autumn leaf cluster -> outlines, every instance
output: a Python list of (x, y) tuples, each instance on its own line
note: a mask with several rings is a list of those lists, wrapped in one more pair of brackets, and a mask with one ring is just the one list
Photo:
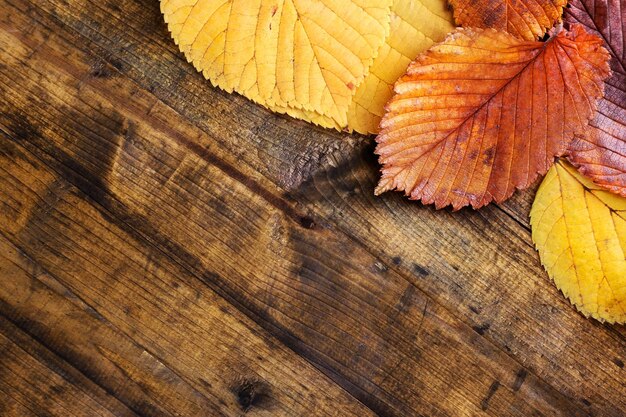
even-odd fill
[(545, 174), (531, 211), (532, 236), (549, 276), (579, 310), (600, 320), (626, 323), (626, 0), (542, 0), (475, 0), (350, 0), (251, 0), (161, 0), (161, 7), (170, 32), (187, 59), (215, 85), (229, 92), (236, 92), (276, 112), (283, 113), (329, 128), (375, 134), (382, 175), (375, 193), (398, 190), (413, 200), (457, 210), (467, 205), (477, 209), (491, 202), (502, 203), (518, 189), (527, 188)]

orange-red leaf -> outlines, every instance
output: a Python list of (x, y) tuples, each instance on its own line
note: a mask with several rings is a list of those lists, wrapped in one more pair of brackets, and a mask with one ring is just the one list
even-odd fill
[(387, 105), (387, 112), (382, 121), (376, 152), (382, 165), (382, 177), (376, 190), (376, 194), (393, 189), (403, 191), (412, 199), (420, 199), (439, 208), (450, 204), (455, 210), (470, 203), (475, 209), (492, 201), (501, 202), (510, 196), (516, 188), (525, 188), (548, 170), (555, 157), (563, 154), (576, 132), (582, 130), (595, 109), (597, 99), (602, 93), (603, 81), (609, 74), (607, 51), (601, 47), (602, 39), (588, 33), (578, 24), (569, 31), (561, 31), (546, 42), (522, 41), (507, 33), (480, 29), (458, 29), (411, 64), (406, 75), (396, 83), (394, 96)]
[(535, 40), (544, 35), (547, 29), (551, 28), (560, 17), (567, 0), (456, 0), (449, 0), (454, 10), (454, 17), (456, 22), (465, 27), (492, 28), (510, 33), (526, 40)]
[(626, 198), (626, 0), (573, 0), (565, 15), (565, 21), (573, 23), (579, 22), (584, 25), (591, 31), (599, 34), (605, 41), (611, 54), (610, 64), (613, 74), (605, 83), (605, 96), (599, 101), (597, 111), (583, 135), (578, 135), (570, 147), (569, 160), (584, 174), (590, 177), (597, 184)]

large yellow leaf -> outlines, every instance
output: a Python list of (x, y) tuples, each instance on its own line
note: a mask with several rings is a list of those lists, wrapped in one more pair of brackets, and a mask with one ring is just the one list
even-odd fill
[(389, 30), (391, 0), (161, 0), (161, 8), (172, 36), (189, 61), (213, 83), (229, 92), (235, 91), (259, 103), (272, 107), (289, 107), (317, 113), (343, 126), (347, 124), (347, 111), (355, 91), (366, 75)]
[[(265, 19), (274, 19), (286, 5), (282, 3), (258, 0), (248, 8), (261, 11), (256, 18), (258, 22), (254, 33), (244, 44), (256, 48), (271, 48), (255, 50), (247, 69), (240, 65), (232, 67), (229, 78), (225, 76), (226, 33), (238, 31), (243, 21), (238, 18), (229, 23), (235, 2), (190, 0), (162, 0), (162, 9), (172, 35), (190, 61), (216, 85), (230, 92), (236, 91), (276, 112), (283, 113), (330, 128), (354, 130), (361, 133), (376, 133), (385, 106), (392, 94), (393, 83), (405, 72), (409, 62), (434, 43), (443, 40), (446, 34), (453, 29), (452, 16), (444, 0), (393, 0), (390, 8), (382, 21), (390, 24), (388, 37), (381, 39), (381, 46), (372, 54), (369, 66), (365, 66), (366, 60), (364, 56), (359, 71), (363, 72), (362, 77), (337, 86), (338, 90), (349, 91), (348, 101), (342, 100), (342, 106), (334, 105), (329, 113), (321, 111), (324, 107), (305, 101), (318, 96), (295, 95), (295, 100), (284, 100), (282, 84), (272, 84), (272, 75), (279, 81), (281, 74), (271, 73), (286, 70), (281, 66), (261, 66), (266, 71), (259, 71), (252, 63), (264, 60), (265, 55), (276, 57), (279, 51), (272, 46), (286, 47), (286, 41), (279, 40), (283, 35), (282, 28), (271, 43), (263, 37), (264, 43), (253, 37), (267, 35), (258, 29), (264, 27)], [(389, 6), (389, 1), (373, 0), (367, 7), (379, 6), (381, 10)], [(332, 39), (321, 38), (317, 39), (326, 50), (331, 49), (326, 46)], [(299, 2), (294, 1), (291, 5), (302, 7)], [(193, 32), (200, 35), (190, 40)], [(336, 23), (346, 26), (348, 21)], [(275, 86), (273, 90), (262, 87)], [(345, 60), (340, 54), (336, 59)], [(304, 0), (301, 4), (310, 7)], [(209, 57), (214, 57), (216, 61), (210, 61)], [(382, 33), (379, 27), (375, 33)], [(183, 28), (188, 35), (183, 36)], [(218, 3), (224, 9), (219, 10)]]
[(531, 212), (532, 236), (545, 268), (558, 287), (583, 314), (604, 321), (624, 323), (626, 319), (626, 198), (609, 193), (581, 175), (568, 163), (560, 161), (550, 169), (537, 193)]
[(291, 107), (284, 107), (272, 105), (267, 105), (268, 108), (274, 112), (283, 114), (287, 114), (292, 117), (304, 120), (326, 128), (334, 128), (338, 130), (343, 130), (345, 126), (338, 123), (332, 118), (325, 116), (314, 111), (310, 111)]

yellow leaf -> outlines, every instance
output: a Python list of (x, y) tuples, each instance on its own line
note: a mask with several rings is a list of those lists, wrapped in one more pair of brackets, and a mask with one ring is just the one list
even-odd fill
[(454, 29), (452, 15), (443, 0), (394, 0), (391, 11), (390, 33), (385, 42), (380, 48), (366, 78), (355, 90), (352, 101), (347, 111), (347, 125), (340, 125), (318, 114), (287, 108), (270, 108), (275, 111), (313, 122), (324, 127), (333, 127), (339, 130), (345, 128), (365, 134), (378, 132), (378, 126), (384, 111), (384, 107), (393, 94), (393, 86), (397, 79), (405, 73), (410, 62), (421, 53), (445, 38), (446, 34)]
[(452, 15), (446, 5), (445, 1), (437, 0), (395, 0), (392, 7), (390, 34), (385, 43), (380, 49), (367, 77), (357, 90), (348, 112), (348, 129), (363, 133), (377, 133), (380, 120), (384, 113), (384, 107), (393, 94), (393, 85), (406, 71), (409, 63), (435, 43), (443, 40), (448, 32), (454, 29)]
[(556, 285), (582, 313), (602, 321), (626, 323), (626, 198), (609, 193), (578, 173), (572, 166), (560, 160), (550, 169), (537, 193), (531, 212), (532, 237), (544, 266)]
[(282, 107), (278, 106), (268, 105), (267, 107), (272, 111), (277, 113), (286, 114), (290, 116), (295, 118), (304, 120), (326, 128), (333, 128), (341, 131), (344, 127), (331, 118), (320, 114), (314, 111), (310, 111), (288, 107)]
[(230, 92), (235, 91), (261, 104), (271, 107), (287, 107), (317, 113), (344, 127), (347, 123), (347, 112), (355, 88), (361, 83), (388, 33), (389, 27), (391, 0), (161, 0), (161, 9), (173, 38), (190, 62), (214, 84)]

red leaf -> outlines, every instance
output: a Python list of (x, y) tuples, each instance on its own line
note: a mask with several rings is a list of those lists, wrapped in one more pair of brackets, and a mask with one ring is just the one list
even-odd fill
[(522, 41), (507, 33), (480, 29), (458, 29), (411, 64), (407, 73), (395, 84), (395, 95), (387, 105), (387, 112), (382, 121), (376, 151), (383, 166), (381, 179), (376, 194), (393, 189), (403, 191), (412, 199), (420, 199), (425, 203), (435, 203), (437, 208), (451, 204), (455, 210), (470, 203), (475, 209), (492, 201), (501, 202), (510, 196), (516, 188), (525, 188), (552, 165), (555, 157), (563, 154), (576, 132), (582, 130), (595, 109), (596, 101), (602, 94), (603, 81), (609, 74), (607, 51), (601, 47), (601, 39), (588, 33), (579, 25), (573, 25), (571, 32), (561, 31), (546, 42)]
[(588, 176), (601, 186), (611, 191), (626, 197), (626, 32), (626, 1), (614, 0), (573, 0), (565, 15), (565, 21), (573, 23), (579, 22), (584, 25), (591, 31), (599, 34), (605, 40), (605, 45), (611, 54), (610, 64), (613, 74), (605, 83), (605, 94), (598, 104), (598, 108), (584, 135), (578, 135), (571, 145), (568, 158), (583, 174)]

